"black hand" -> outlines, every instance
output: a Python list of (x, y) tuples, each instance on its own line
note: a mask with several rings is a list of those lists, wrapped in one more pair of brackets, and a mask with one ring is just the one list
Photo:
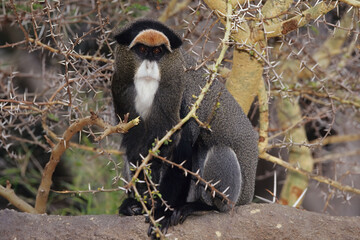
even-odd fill
[(119, 208), (119, 214), (122, 214), (128, 216), (138, 215), (142, 215), (143, 213), (141, 204), (136, 199), (132, 198), (129, 198), (125, 199)]

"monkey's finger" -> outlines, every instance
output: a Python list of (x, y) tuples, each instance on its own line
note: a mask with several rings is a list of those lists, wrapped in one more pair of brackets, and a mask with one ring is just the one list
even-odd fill
[(179, 210), (175, 210), (171, 216), (170, 223), (171, 226), (174, 226), (178, 224), (179, 222), (179, 220), (181, 216), (181, 211)]

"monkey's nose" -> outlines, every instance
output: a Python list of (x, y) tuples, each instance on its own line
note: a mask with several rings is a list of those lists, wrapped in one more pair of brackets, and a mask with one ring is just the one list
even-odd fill
[(157, 64), (153, 61), (146, 61), (146, 67), (149, 71), (150, 70), (154, 69), (155, 66), (153, 65)]
[(154, 61), (144, 60), (137, 71), (135, 75), (136, 75), (135, 77), (139, 79), (150, 80), (154, 80), (159, 81), (160, 79), (160, 70), (158, 65), (156, 61)]

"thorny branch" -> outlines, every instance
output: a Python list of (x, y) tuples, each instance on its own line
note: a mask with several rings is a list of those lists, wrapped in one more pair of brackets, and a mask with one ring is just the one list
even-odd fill
[(214, 199), (216, 194), (217, 194), (224, 200), (222, 201), (227, 201), (228, 205), (235, 206), (235, 203), (230, 201), (227, 194), (226, 193), (227, 189), (223, 192), (221, 192), (214, 187), (218, 184), (216, 182), (212, 184), (212, 180), (208, 181), (207, 181), (200, 176), (199, 171), (195, 172), (195, 173), (183, 167), (183, 165), (185, 161), (179, 164), (173, 162), (165, 158), (158, 155), (152, 153), (152, 157), (154, 157), (159, 159), (170, 165), (172, 165), (172, 167), (176, 167), (184, 171), (185, 177), (189, 174), (193, 176), (197, 179), (196, 184), (199, 184), (200, 182), (204, 185), (204, 189), (207, 191), (208, 187), (211, 194)]
[[(184, 13), (176, 9), (183, 9), (182, 5), (174, 5), (175, 9), (168, 8), (163, 12), (166, 17), (172, 15), (176, 22), (182, 25), (177, 29), (186, 28), (184, 35), (185, 46), (198, 60), (198, 67), (209, 65), (217, 60), (219, 37), (225, 29), (219, 29), (219, 16), (225, 24), (231, 15), (230, 37), (226, 41), (227, 45), (236, 47), (241, 50), (239, 56), (247, 58), (234, 62), (230, 51), (224, 54), (222, 64), (225, 69), (231, 69), (233, 63), (248, 63), (255, 59), (264, 72), (258, 75), (264, 77), (267, 88), (261, 83), (261, 93), (250, 93), (259, 97), (258, 108), (260, 112), (259, 139), (259, 148), (261, 156), (286, 168), (345, 191), (357, 192), (357, 189), (289, 165), (280, 159), (270, 155), (264, 151), (271, 148), (295, 145), (312, 149), (318, 149), (327, 144), (342, 145), (349, 141), (358, 141), (358, 126), (351, 123), (359, 121), (359, 67), (359, 48), (358, 44), (359, 28), (359, 2), (354, 0), (330, 1), (297, 1), (287, 5), (289, 1), (266, 1), (267, 8), (276, 2), (281, 5), (270, 13), (264, 13), (262, 2), (246, 1), (232, 1), (232, 13), (227, 15), (225, 1), (206, 0), (207, 7), (201, 3), (190, 3)], [(83, 112), (100, 108), (107, 121), (111, 116), (111, 111), (104, 106), (111, 105), (108, 92), (113, 60), (112, 51), (113, 43), (109, 37), (111, 32), (125, 22), (133, 20), (140, 11), (129, 2), (117, 1), (80, 1), (64, 4), (57, 1), (45, 1), (43, 5), (36, 1), (31, 1), (29, 11), (23, 9), (23, 1), (11, 1), (7, 4), (3, 4), (0, 20), (4, 26), (10, 22), (22, 36), (22, 39), (12, 39), (0, 46), (0, 99), (1, 116), (0, 129), (0, 146), (11, 159), (21, 159), (21, 154), (16, 152), (18, 142), (31, 146), (39, 146), (43, 149), (49, 149), (44, 138), (34, 133), (37, 125), (40, 121), (47, 135), (46, 140), (52, 147), (64, 141), (58, 138), (59, 129), (63, 129), (76, 119), (81, 119)], [(280, 129), (272, 115), (272, 99), (288, 98), (292, 101), (299, 101), (302, 105), (302, 120), (286, 129)], [(316, 139), (308, 143), (298, 142), (286, 143), (278, 137), (295, 127), (315, 124)], [(341, 46), (332, 47), (332, 54), (328, 61), (329, 65), (324, 67), (315, 56), (317, 51), (321, 51), (323, 42), (328, 38), (336, 38), (340, 30), (344, 31), (345, 41)], [(3, 58), (11, 50), (21, 51), (21, 56), (36, 54), (40, 56), (40, 61), (27, 60), (26, 64), (16, 64), (21, 58), (14, 60), (14, 64)], [(341, 116), (345, 117), (347, 126), (352, 131), (333, 136), (327, 136), (332, 129), (341, 127), (338, 122), (343, 123)], [(340, 164), (328, 159), (340, 157), (336, 154), (331, 153), (325, 156), (315, 156), (320, 161), (316, 165), (321, 168), (322, 160), (330, 162), (332, 168), (336, 170)], [(104, 151), (102, 147), (95, 149), (70, 142), (66, 145), (98, 152)], [(345, 179), (341, 176), (357, 177), (357, 172), (351, 174), (335, 172), (333, 179)], [(155, 143), (160, 145), (152, 150), (152, 155), (174, 133), (170, 130), (169, 135)], [(193, 106), (194, 111), (173, 130), (179, 129), (185, 121), (196, 116), (196, 102)], [(26, 90), (22, 89), (21, 84), (27, 82), (29, 78), (37, 80), (35, 86), (25, 86)], [(29, 71), (22, 69), (23, 65), (30, 65), (32, 61), (40, 68)], [(343, 25), (339, 20), (348, 15), (351, 25)], [(233, 75), (242, 76), (249, 72), (250, 66), (245, 64), (243, 73)], [(91, 45), (92, 39), (96, 47), (90, 51), (83, 47), (87, 44)], [(359, 155), (357, 151), (349, 151), (346, 157)], [(328, 204), (335, 193), (331, 192), (328, 196)], [(106, 191), (106, 189), (97, 189), (89, 192)], [(96, 136), (90, 129), (88, 135)], [(323, 128), (326, 133), (325, 137), (321, 133)], [(110, 148), (109, 152), (120, 152)], [(28, 134), (30, 138), (25, 138), (23, 134)], [(211, 73), (209, 79), (216, 74)], [(291, 79), (283, 78), (291, 75)], [(151, 155), (146, 161), (155, 156)]]
[(347, 185), (344, 185), (339, 182), (313, 173), (300, 168), (292, 165), (278, 158), (266, 153), (260, 154), (260, 158), (262, 158), (279, 165), (285, 167), (285, 168), (290, 170), (301, 174), (317, 181), (320, 182), (327, 184), (340, 190), (346, 192), (360, 194), (360, 189), (355, 188)]
[(126, 133), (129, 129), (133, 127), (139, 123), (139, 117), (129, 122), (121, 122), (115, 126), (111, 126), (105, 122), (95, 114), (91, 112), (91, 116), (89, 117), (77, 120), (66, 130), (58, 144), (53, 147), (49, 162), (47, 164), (44, 169), (42, 179), (40, 185), (38, 189), (38, 193), (36, 199), (35, 209), (40, 213), (46, 213), (46, 205), (52, 182), (52, 176), (55, 169), (57, 165), (60, 161), (60, 158), (65, 150), (69, 147), (69, 142), (73, 135), (82, 130), (83, 127), (87, 125), (96, 125), (106, 130), (103, 134), (97, 138), (98, 141), (102, 139), (106, 136), (111, 133)]
[(259, 102), (261, 107), (260, 114), (260, 129), (259, 152), (259, 157), (261, 158), (282, 166), (290, 170), (301, 174), (318, 181), (332, 186), (340, 190), (353, 193), (360, 194), (360, 189), (355, 188), (350, 186), (344, 185), (337, 181), (321, 176), (312, 173), (308, 171), (292, 165), (280, 159), (269, 154), (265, 152), (266, 144), (268, 140), (268, 121), (269, 123), (268, 114), (268, 108), (263, 106), (267, 106), (267, 97), (265, 87), (263, 83), (259, 90)]
[[(270, 84), (277, 86), (281, 85), (281, 98), (289, 87), (284, 84), (283, 72), (277, 67), (282, 63), (272, 60), (269, 55), (270, 48), (261, 42), (262, 40), (273, 37), (287, 35), (296, 30), (312, 21), (321, 22), (331, 25), (321, 18), (332, 9), (339, 8), (337, 2), (331, 2), (317, 2), (314, 6), (310, 6), (305, 3), (306, 9), (297, 8), (299, 1), (295, 6), (295, 12), (278, 12), (277, 10), (282, 8), (271, 9), (275, 14), (271, 17), (257, 18), (248, 11), (257, 11), (262, 17), (261, 4), (256, 5), (249, 3), (238, 3), (240, 15), (234, 17), (236, 25), (238, 29), (232, 37), (237, 41), (236, 44), (240, 49), (247, 51), (249, 56), (254, 56), (260, 61), (265, 64), (265, 76), (269, 86), (269, 97), (270, 95)], [(335, 121), (336, 108), (334, 104), (333, 100), (340, 102), (341, 106), (348, 104), (352, 106), (358, 107), (358, 100), (355, 96), (355, 101), (334, 96), (323, 83), (330, 77), (318, 65), (316, 59), (310, 58), (312, 62), (313, 67), (306, 63), (306, 59), (300, 61), (299, 73), (305, 69), (313, 74), (311, 81), (318, 80), (319, 84), (318, 90), (313, 92), (319, 97), (329, 99), (330, 102), (309, 97), (309, 95), (305, 95), (304, 97), (315, 103), (320, 103), (329, 108), (333, 116), (325, 135), (322, 139), (326, 139)], [(276, 162), (287, 168), (293, 169), (290, 165), (279, 159), (271, 156), (264, 151), (267, 149), (269, 118), (267, 98), (265, 88), (261, 86), (261, 93), (258, 94), (259, 100), (260, 119), (259, 146), (260, 156), (269, 161), (275, 162), (275, 158), (280, 161)], [(358, 189), (343, 185), (330, 179), (316, 176), (309, 172), (303, 170), (298, 172), (321, 182), (326, 183), (343, 190), (358, 193)], [(206, 1), (209, 6), (218, 12), (221, 18), (224, 7), (220, 2), (214, 1)], [(299, 50), (295, 51), (291, 51), (287, 58), (301, 56), (307, 53), (304, 46)], [(335, 26), (340, 29), (346, 29), (354, 34), (357, 40), (359, 33), (357, 28), (342, 27), (338, 24)], [(291, 6), (285, 1), (280, 3), (273, 1), (267, 1), (266, 4), (271, 5), (270, 3), (281, 5), (280, 7), (288, 6), (282, 9), (287, 9)], [(284, 36), (280, 48), (285, 44), (294, 49), (292, 39), (287, 43)], [(310, 144), (291, 142), (291, 145), (310, 146)], [(293, 72), (288, 73), (294, 77), (294, 82), (288, 84), (294, 84), (297, 80)], [(293, 125), (293, 128), (307, 121), (303, 121)], [(353, 23), (359, 20), (353, 16), (351, 19)], [(295, 92), (289, 91), (287, 97)], [(256, 47), (259, 43), (261, 46), (260, 50)], [(239, 91), (239, 96), (242, 96), (243, 92)], [(257, 22), (254, 29), (253, 21)], [(350, 9), (346, 12), (351, 14)], [(353, 80), (357, 78), (355, 74)], [(350, 95), (348, 92), (346, 98)], [(305, 116), (301, 119), (307, 119)], [(341, 48), (342, 44), (337, 47)], [(276, 19), (272, 17), (276, 15)], [(250, 36), (247, 32), (251, 32)], [(337, 52), (341, 52), (340, 48)], [(249, 19), (248, 15), (252, 16)], [(335, 48), (334, 53), (337, 53)], [(350, 91), (351, 95), (354, 92)], [(248, 65), (245, 66), (250, 69)]]

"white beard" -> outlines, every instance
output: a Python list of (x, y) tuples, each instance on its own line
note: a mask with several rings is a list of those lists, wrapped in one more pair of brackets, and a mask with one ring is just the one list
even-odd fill
[(160, 79), (160, 73), (158, 65), (155, 61), (144, 60), (141, 64), (134, 76), (134, 82), (136, 91), (135, 104), (135, 108), (142, 118), (145, 119), (147, 118), (150, 112), (154, 98), (158, 88)]

